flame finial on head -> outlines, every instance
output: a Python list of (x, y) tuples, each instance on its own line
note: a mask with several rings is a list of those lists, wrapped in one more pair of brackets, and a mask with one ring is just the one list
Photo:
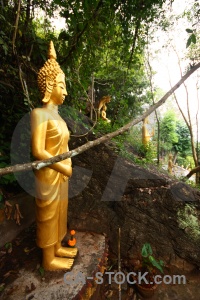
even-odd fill
[(51, 40), (50, 43), (48, 53), (48, 58), (51, 59), (55, 59), (56, 61), (57, 57), (56, 53), (53, 42)]
[(56, 80), (56, 76), (61, 73), (62, 74), (64, 74), (57, 61), (56, 60), (57, 57), (55, 49), (52, 41), (50, 41), (49, 49), (48, 54), (48, 59), (45, 63), (43, 67), (39, 70), (38, 75), (38, 85), (41, 92), (43, 98), (41, 102), (46, 103), (49, 101), (53, 88), (53, 84), (54, 85)]

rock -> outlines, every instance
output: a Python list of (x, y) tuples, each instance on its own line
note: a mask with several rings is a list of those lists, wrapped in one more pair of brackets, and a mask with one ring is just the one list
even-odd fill
[[(76, 173), (76, 179), (70, 179), (70, 190), (72, 194), (77, 192), (76, 196), (70, 198), (69, 205), (69, 215), (68, 219), (70, 227), (86, 231), (94, 231), (98, 233), (106, 233), (109, 239), (109, 245), (113, 252), (117, 254), (118, 227), (121, 226), (121, 251), (122, 257), (129, 257), (134, 253), (139, 252), (142, 246), (145, 242), (149, 242), (153, 249), (155, 256), (161, 259), (176, 255), (193, 265), (200, 266), (200, 240), (195, 240), (191, 235), (180, 228), (177, 218), (178, 211), (188, 203), (195, 206), (198, 215), (200, 215), (200, 197), (199, 193), (188, 185), (172, 179), (165, 173), (161, 173), (154, 167), (147, 169), (121, 158), (114, 153), (109, 143), (96, 146), (79, 155), (72, 158), (74, 168), (82, 168), (82, 172), (80, 176)], [(93, 134), (87, 138), (71, 138), (70, 143), (70, 149), (73, 149), (95, 138)], [(79, 186), (84, 174), (91, 177), (84, 182), (88, 182), (82, 190), (75, 190)]]
[(14, 211), (14, 204), (17, 203), (19, 204), (20, 210), (22, 214), (23, 218), (21, 221), (21, 225), (17, 225), (14, 220), (8, 220), (4, 219), (4, 220), (0, 225), (0, 237), (1, 235), (0, 243), (0, 247), (4, 246), (7, 243), (12, 241), (20, 232), (26, 228), (27, 228), (34, 222), (35, 218), (35, 213), (34, 198), (31, 196), (27, 194), (23, 193), (19, 194), (14, 198), (8, 201), (12, 204)]
[[(79, 294), (84, 296), (88, 291), (96, 300), (95, 296), (98, 291), (98, 284), (95, 283), (95, 276), (97, 272), (102, 272), (102, 277), (104, 271), (102, 268), (107, 264), (107, 251), (108, 251), (105, 239), (105, 236), (93, 233), (81, 232), (76, 232), (77, 246), (79, 250), (78, 256), (76, 258), (71, 272), (61, 271), (45, 271), (44, 275), (45, 279), (44, 281), (37, 269), (29, 268), (27, 267), (19, 270), (18, 277), (11, 283), (7, 285), (1, 295), (2, 300), (42, 299), (45, 300), (71, 300), (80, 299)], [(36, 267), (40, 258), (37, 256), (35, 263)]]
[(195, 269), (194, 265), (189, 263), (183, 259), (179, 258), (180, 257), (175, 256), (175, 258), (170, 261), (170, 263), (171, 265), (176, 267), (181, 270), (189, 272), (191, 272)]

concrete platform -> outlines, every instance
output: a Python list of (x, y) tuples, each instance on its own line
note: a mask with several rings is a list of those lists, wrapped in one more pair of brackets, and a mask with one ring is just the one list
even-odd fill
[[(75, 259), (75, 263), (70, 274), (63, 271), (45, 271), (45, 273), (41, 275), (39, 271), (41, 257), (36, 257), (33, 265), (18, 270), (17, 278), (6, 286), (0, 297), (3, 300), (36, 300), (59, 300), (98, 299), (95, 295), (98, 290), (100, 285), (95, 283), (95, 275), (98, 271), (103, 273), (107, 260), (107, 249), (105, 236), (98, 234), (86, 232), (76, 232), (77, 247), (79, 251), (78, 255)], [(24, 254), (22, 248), (22, 256)]]

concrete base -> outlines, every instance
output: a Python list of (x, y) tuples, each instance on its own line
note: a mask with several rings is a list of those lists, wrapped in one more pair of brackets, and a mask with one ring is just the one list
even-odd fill
[(40, 257), (36, 262), (35, 269), (20, 269), (17, 278), (11, 283), (6, 286), (1, 296), (1, 299), (10, 300), (33, 300), (37, 299), (48, 300), (59, 300), (97, 299), (94, 295), (99, 289), (99, 284), (95, 284), (95, 274), (98, 272), (104, 272), (104, 267), (107, 260), (107, 249), (105, 240), (105, 236), (98, 234), (82, 232), (76, 233), (77, 247), (79, 250), (78, 256), (75, 258), (75, 262), (71, 272), (57, 271), (45, 271), (45, 273), (41, 275), (39, 271), (40, 263)]

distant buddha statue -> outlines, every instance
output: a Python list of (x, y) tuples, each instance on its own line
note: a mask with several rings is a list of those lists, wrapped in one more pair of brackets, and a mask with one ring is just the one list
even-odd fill
[(148, 145), (149, 142), (151, 138), (154, 134), (154, 130), (153, 129), (151, 135), (148, 130), (147, 125), (149, 123), (148, 118), (147, 116), (144, 120), (143, 118), (142, 133), (142, 141), (143, 145), (146, 145), (144, 146)]
[(100, 101), (98, 107), (98, 119), (101, 118), (105, 121), (107, 122), (111, 122), (110, 121), (106, 116), (106, 112), (107, 108), (106, 104), (110, 102), (111, 100), (111, 96), (103, 96)]
[[(72, 248), (62, 247), (61, 242), (65, 236), (67, 231), (68, 188), (68, 179), (72, 174), (71, 158), (62, 161), (35, 171), (36, 184), (36, 222), (37, 226), (36, 241), (38, 246), (42, 248), (43, 256), (42, 264), (45, 270), (49, 270), (70, 269), (73, 265), (74, 259), (77, 253), (77, 248)], [(44, 160), (63, 153), (69, 151), (68, 147), (69, 133), (65, 122), (60, 116), (58, 112), (58, 106), (62, 104), (67, 94), (65, 82), (65, 76), (56, 60), (56, 53), (52, 42), (51, 41), (48, 55), (48, 59), (38, 74), (38, 84), (43, 98), (42, 100), (43, 104), (42, 108), (37, 108), (32, 111), (31, 116), (32, 146), (32, 153), (37, 160)]]
[(106, 112), (107, 108), (105, 104), (104, 104), (102, 108), (101, 114), (101, 118), (105, 121), (109, 123), (111, 122), (106, 116)]
[(168, 162), (168, 172), (169, 174), (173, 174), (173, 169), (174, 165), (172, 160), (173, 156), (170, 152)]

